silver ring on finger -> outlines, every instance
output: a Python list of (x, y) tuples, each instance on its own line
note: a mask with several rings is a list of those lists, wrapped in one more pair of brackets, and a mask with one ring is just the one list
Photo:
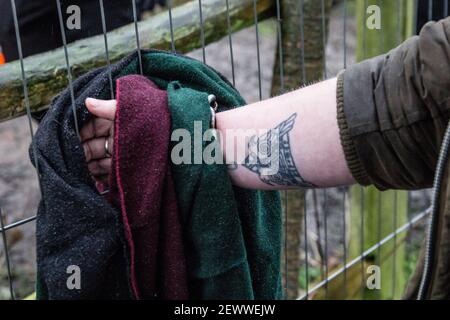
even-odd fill
[(107, 137), (105, 140), (105, 155), (108, 159), (109, 158), (111, 157), (111, 153), (109, 149), (109, 141)]

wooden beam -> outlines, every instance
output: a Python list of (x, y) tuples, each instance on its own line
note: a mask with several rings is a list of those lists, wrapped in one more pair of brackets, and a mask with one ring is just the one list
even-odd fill
[[(68, 85), (66, 64), (63, 49), (59, 48), (52, 51), (28, 57), (24, 61), (29, 94), (30, 107), (32, 111), (38, 111), (45, 110), (53, 97)], [(15, 61), (4, 65), (0, 67), (0, 122), (25, 114), (24, 94), (22, 88), (21, 71), (19, 61)], [(197, 1), (191, 1), (172, 10), (175, 45), (177, 52), (184, 53), (201, 47), (199, 10)], [(73, 77), (75, 78), (95, 68), (106, 65), (103, 34), (89, 38), (80, 40), (68, 45), (69, 58)], [(143, 49), (153, 48), (169, 50), (171, 39), (168, 12), (162, 12), (139, 23), (140, 44)], [(206, 44), (219, 40), (227, 34), (227, 14), (225, 0), (202, 0), (203, 24)], [(136, 42), (134, 24), (130, 24), (108, 33), (109, 56), (112, 62), (117, 61), (136, 50)], [(254, 24), (253, 5), (253, 0), (229, 0), (229, 9), (232, 32), (237, 31)], [(274, 15), (274, 0), (257, 0), (257, 7), (259, 21)]]
[[(407, 221), (408, 208), (407, 191), (393, 191), (379, 192), (374, 186), (363, 188), (356, 186), (351, 188), (351, 225), (350, 258), (354, 257), (373, 245), (381, 238), (385, 237)], [(356, 14), (358, 27), (357, 32), (357, 46), (356, 53), (358, 61), (384, 53), (400, 44), (403, 40), (412, 35), (413, 23), (414, 2), (407, 0), (390, 1), (368, 0), (356, 0)], [(403, 235), (384, 245), (371, 256), (375, 264), (381, 264), (381, 290), (359, 290), (359, 298), (368, 299), (399, 299), (402, 295), (407, 277), (404, 271), (404, 264), (406, 256)], [(381, 6), (381, 29), (370, 29), (366, 27), (366, 21), (370, 15), (366, 10), (369, 5)], [(361, 248), (360, 237), (364, 237), (364, 248)], [(365, 215), (362, 226), (361, 214)], [(403, 244), (396, 247), (395, 242)], [(386, 256), (384, 260), (379, 256)]]
[[(361, 273), (361, 263), (357, 263), (347, 268), (345, 278), (343, 271), (328, 283), (328, 294), (323, 286), (310, 296), (312, 300), (359, 300), (361, 297), (361, 284), (362, 282), (366, 283), (371, 274), (367, 273)], [(369, 267), (379, 262), (382, 264), (387, 263), (392, 257), (394, 250), (398, 250), (398, 248), (403, 247), (406, 240), (406, 235), (402, 232), (397, 240), (394, 247), (393, 238), (388, 242), (390, 250), (383, 250), (377, 262), (373, 260), (373, 255), (361, 261), (363, 263), (364, 270), (368, 270)], [(331, 269), (329, 274), (332, 275), (341, 270), (344, 265), (339, 265)], [(318, 281), (311, 286), (317, 285), (320, 282)]]

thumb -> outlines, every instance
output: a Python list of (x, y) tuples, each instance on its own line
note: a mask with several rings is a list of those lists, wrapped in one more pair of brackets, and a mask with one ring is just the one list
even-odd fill
[(100, 118), (104, 118), (113, 121), (115, 117), (116, 109), (116, 100), (102, 100), (91, 98), (87, 98), (85, 101), (86, 106), (89, 111), (90, 112), (94, 115)]

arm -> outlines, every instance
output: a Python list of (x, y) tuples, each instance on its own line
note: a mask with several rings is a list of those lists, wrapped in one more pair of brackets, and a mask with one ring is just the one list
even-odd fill
[[(244, 188), (263, 189), (282, 189), (304, 187), (328, 187), (355, 183), (347, 167), (340, 141), (336, 115), (336, 79), (332, 79), (276, 97), (229, 111), (218, 113), (216, 117), (216, 126), (221, 134), (222, 149), (229, 171), (233, 183)], [(112, 135), (112, 124), (115, 114), (115, 100), (106, 101), (87, 99), (86, 104), (91, 113), (98, 117), (82, 129), (81, 134), (90, 171), (99, 180), (105, 181), (105, 176), (110, 171), (111, 160), (105, 157), (105, 137)], [(249, 150), (253, 150), (267, 139), (267, 132), (271, 132), (272, 152), (269, 164), (261, 156), (253, 162), (247, 158)], [(275, 170), (267, 175), (263, 174), (268, 165)], [(108, 145), (112, 146), (113, 142), (111, 138)], [(266, 166), (260, 165), (261, 160)]]
[[(420, 36), (411, 38), (389, 53), (352, 66), (336, 79), (329, 80), (264, 101), (252, 104), (238, 109), (217, 114), (216, 125), (222, 136), (221, 142), (226, 162), (237, 166), (230, 165), (230, 176), (235, 184), (243, 187), (280, 189), (306, 186), (329, 187), (354, 183), (355, 179), (361, 185), (374, 185), (380, 189), (394, 188), (407, 189), (425, 188), (431, 186), (440, 145), (450, 114), (450, 42), (450, 17), (437, 23), (430, 23), (422, 30)], [(85, 102), (88, 108), (96, 117), (94, 123), (83, 127), (81, 134), (90, 170), (95, 177), (109, 173), (110, 159), (105, 159), (105, 137), (111, 134), (110, 123), (114, 120), (115, 100), (101, 101), (92, 99)], [(279, 152), (279, 171), (267, 175), (264, 165), (267, 157), (247, 159), (264, 140), (271, 142), (270, 154)], [(247, 141), (234, 143), (228, 129), (256, 129)], [(280, 131), (278, 140), (271, 133)]]
[[(217, 114), (216, 125), (221, 134), (222, 147), (227, 165), (234, 162), (239, 164), (229, 166), (229, 170), (232, 181), (237, 185), (245, 188), (266, 189), (279, 189), (305, 187), (327, 187), (351, 184), (354, 180), (351, 175), (347, 166), (340, 141), (336, 111), (336, 79), (331, 79), (266, 100), (233, 110)], [(264, 146), (269, 139), (272, 144), (271, 150), (272, 160), (263, 149), (258, 156), (256, 151), (258, 144)], [(272, 165), (275, 170), (264, 176), (264, 170)], [(256, 154), (257, 160), (253, 157), (248, 157), (249, 153)], [(273, 136), (268, 139), (267, 131)]]

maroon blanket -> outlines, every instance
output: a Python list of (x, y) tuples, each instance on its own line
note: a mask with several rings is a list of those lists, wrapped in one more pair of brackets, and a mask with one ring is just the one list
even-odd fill
[(117, 108), (115, 123), (113, 165), (110, 181), (110, 199), (121, 209), (130, 255), (130, 273), (132, 288), (137, 299), (159, 298), (164, 299), (188, 299), (188, 294), (186, 269), (181, 230), (174, 187), (170, 172), (169, 155), (170, 130), (171, 126), (166, 92), (157, 88), (155, 84), (143, 76), (129, 75), (118, 79), (116, 88)]

